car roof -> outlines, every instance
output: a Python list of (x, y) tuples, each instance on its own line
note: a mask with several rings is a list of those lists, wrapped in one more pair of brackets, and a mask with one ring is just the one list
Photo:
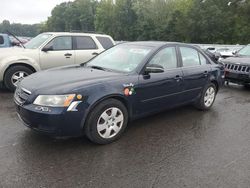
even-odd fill
[(110, 36), (105, 34), (91, 33), (83, 33), (77, 32), (79, 33), (75, 32), (46, 32), (47, 34), (51, 34), (57, 36), (67, 35), (76, 36), (82, 36), (80, 35), (89, 36), (103, 36), (110, 37)]

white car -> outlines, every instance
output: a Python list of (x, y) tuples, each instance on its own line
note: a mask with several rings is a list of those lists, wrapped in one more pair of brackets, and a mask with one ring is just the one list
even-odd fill
[(78, 64), (86, 62), (103, 51), (114, 46), (115, 42), (110, 36), (106, 35), (99, 34), (79, 33), (67, 33), (65, 32), (57, 33), (43, 33), (34, 38), (24, 45), (26, 48), (20, 48), (16, 47), (4, 49), (0, 49), (0, 84), (8, 88), (9, 90), (14, 91), (17, 83), (26, 76), (38, 71), (60, 66), (64, 66), (69, 65)]

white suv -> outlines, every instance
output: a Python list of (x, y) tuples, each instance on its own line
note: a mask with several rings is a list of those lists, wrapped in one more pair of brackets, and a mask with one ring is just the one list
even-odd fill
[(25, 48), (20, 48), (16, 47), (5, 49), (0, 49), (0, 85), (3, 85), (9, 89), (9, 90), (14, 91), (17, 83), (19, 80), (35, 72), (55, 67), (82, 63), (86, 62), (103, 51), (115, 45), (114, 40), (110, 36), (106, 35), (99, 34), (79, 33), (43, 33), (34, 38), (25, 44)]

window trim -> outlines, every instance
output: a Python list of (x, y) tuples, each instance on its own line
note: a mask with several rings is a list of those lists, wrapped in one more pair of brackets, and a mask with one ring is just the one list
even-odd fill
[[(208, 61), (206, 57), (201, 53), (198, 51), (200, 63), (201, 66), (208, 65)], [(206, 60), (206, 64), (201, 64), (201, 56), (204, 56), (202, 57)]]
[(3, 43), (0, 43), (0, 46), (5, 44), (5, 40), (4, 36), (0, 36), (2, 39)]
[[(179, 45), (181, 46), (178, 46), (179, 55), (181, 63), (181, 67), (184, 68), (194, 68), (202, 66), (201, 63), (199, 54), (202, 53), (200, 51), (193, 47), (189, 46)], [(182, 54), (181, 53), (181, 48), (189, 48), (195, 50), (197, 52), (199, 59), (199, 65), (185, 66), (183, 66)], [(206, 60), (207, 62), (207, 58), (205, 58)]]
[[(73, 37), (72, 35), (73, 41), (73, 50), (77, 50), (75, 51), (82, 50), (87, 50), (85, 51), (90, 50), (98, 50), (99, 49), (98, 46), (95, 41), (91, 36), (89, 36), (83, 35), (85, 36), (78, 35), (74, 35)], [(91, 39), (94, 43), (95, 44), (95, 48), (89, 49), (77, 49), (77, 42), (76, 38), (79, 37), (87, 37), (91, 38)]]
[(169, 71), (174, 70), (181, 68), (181, 64), (180, 64), (178, 52), (177, 45), (173, 44), (167, 44), (163, 46), (162, 46), (154, 52), (154, 53), (150, 55), (150, 59), (149, 57), (143, 67), (139, 73), (139, 75), (143, 75), (145, 71), (146, 67), (155, 56), (156, 55), (162, 50), (165, 48), (171, 47), (174, 48), (176, 53), (175, 52), (176, 56), (177, 66), (176, 68), (166, 69), (165, 69), (163, 73), (156, 73), (159, 74), (163, 74)]
[(48, 43), (44, 45), (41, 49), (41, 52), (44, 47), (45, 47), (51, 42), (55, 39), (61, 37), (71, 37), (71, 49), (67, 49), (67, 50), (66, 49), (60, 50), (52, 50), (49, 52), (63, 51), (71, 51), (74, 50), (73, 47), (73, 40), (72, 36), (68, 35), (65, 35), (61, 36), (56, 36), (47, 42)]

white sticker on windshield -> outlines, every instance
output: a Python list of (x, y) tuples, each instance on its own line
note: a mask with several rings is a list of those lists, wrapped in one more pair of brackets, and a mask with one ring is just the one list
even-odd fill
[(143, 49), (130, 49), (129, 51), (133, 53), (144, 54), (144, 55), (148, 53), (149, 50)]

